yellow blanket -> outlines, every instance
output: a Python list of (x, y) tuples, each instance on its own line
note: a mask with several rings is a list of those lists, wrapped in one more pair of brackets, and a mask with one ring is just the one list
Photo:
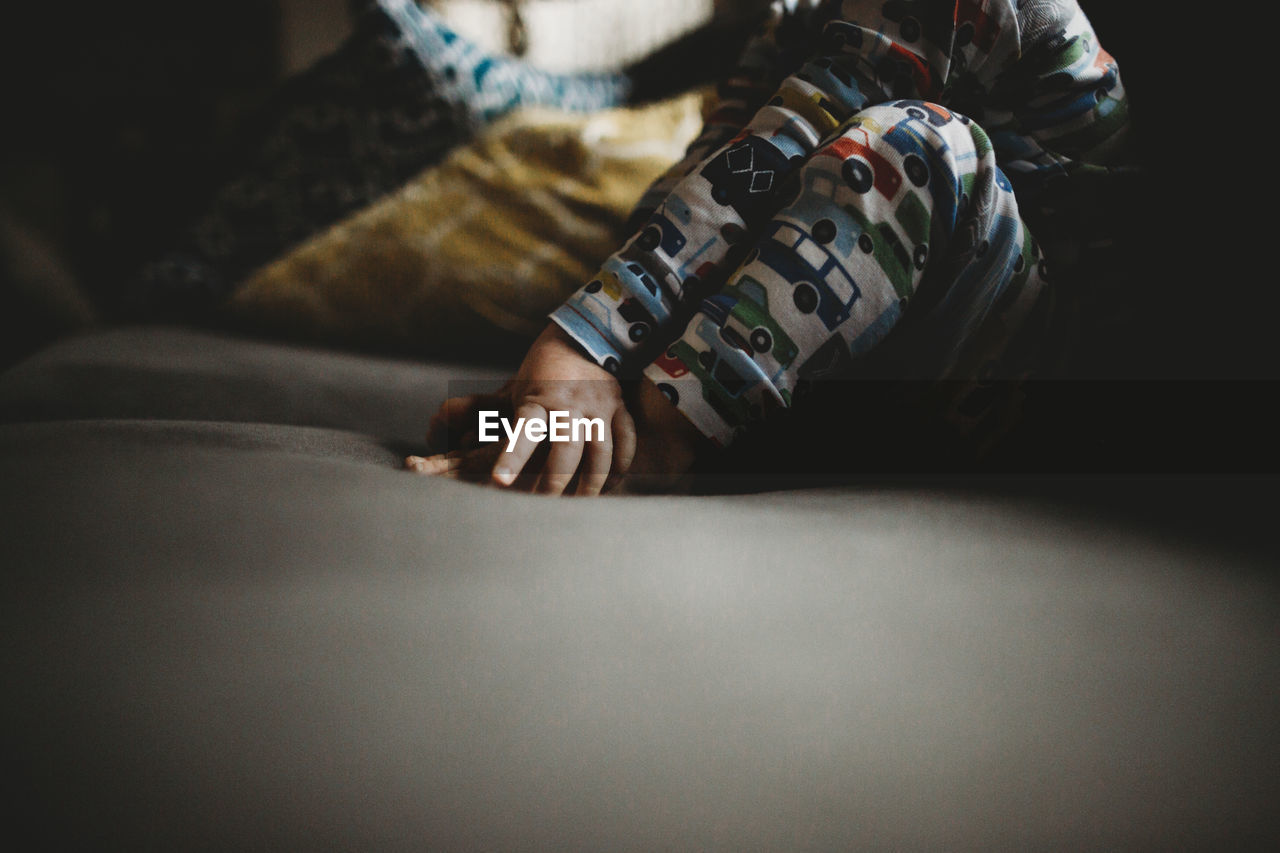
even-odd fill
[(517, 355), (545, 324), (547, 313), (595, 272), (600, 262), (619, 245), (622, 224), (645, 188), (680, 156), (701, 125), (701, 92), (646, 107), (618, 109), (586, 116), (538, 110), (517, 113), (396, 192), (315, 237), (255, 273), (238, 290), (228, 306), (232, 323), (258, 332), (328, 344), (464, 358)]

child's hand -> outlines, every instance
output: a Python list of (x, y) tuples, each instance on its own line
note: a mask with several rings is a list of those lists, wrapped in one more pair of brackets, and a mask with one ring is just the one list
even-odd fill
[(492, 393), (476, 394), (447, 399), (429, 422), (427, 440), (428, 446), (435, 447), (447, 446), (450, 451), (471, 450), (479, 445), (477, 429), (479, 413), (486, 410), (498, 410), (509, 416), (510, 394), (512, 380), (508, 380), (498, 391)]
[(686, 476), (698, 457), (708, 452), (711, 444), (650, 380), (643, 379), (632, 403), (638, 439), (636, 454), (621, 487), (628, 491), (646, 492), (659, 491), (680, 491), (687, 483)]
[(508, 452), (506, 435), (493, 444), (481, 444), (468, 438), (460, 450), (426, 459), (412, 457), (405, 462), (410, 469), (424, 473), (475, 478), (476, 472), (487, 472), (486, 479), (500, 486), (511, 486), (547, 494), (563, 494), (576, 479), (576, 495), (596, 495), (627, 472), (636, 451), (636, 427), (622, 399), (622, 389), (616, 378), (584, 356), (573, 341), (557, 326), (551, 324), (532, 345), (515, 377), (496, 394), (450, 399), (433, 419), (429, 439), (448, 427), (455, 435), (473, 433), (480, 411), (487, 408), (513, 415), (512, 424), (518, 419), (548, 421), (552, 411), (567, 413), (568, 419), (600, 419), (606, 426), (602, 440), (552, 442), (539, 463), (529, 464), (540, 444), (521, 431)]

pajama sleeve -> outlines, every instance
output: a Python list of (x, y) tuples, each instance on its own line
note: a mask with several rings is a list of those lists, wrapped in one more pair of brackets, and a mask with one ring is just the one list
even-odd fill
[(777, 38), (779, 15), (775, 14), (769, 17), (747, 42), (734, 67), (717, 85), (714, 99), (706, 113), (703, 127), (697, 137), (689, 144), (683, 157), (654, 181), (643, 194), (630, 215), (628, 224), (632, 233), (641, 228), (681, 179), (693, 171), (702, 160), (721, 147), (744, 126), (775, 90), (787, 72), (783, 68), (785, 59)]
[[(952, 69), (953, 108), (978, 122), (990, 137), (1001, 164), (1021, 193), (1038, 191), (1044, 183), (1089, 168), (1131, 164), (1132, 160), (1128, 103), (1116, 60), (1104, 49), (1078, 3), (1059, 0), (1034, 0), (1017, 4), (1017, 52), (992, 75), (975, 75), (959, 62)], [(966, 0), (958, 8), (979, 7), (975, 0)]]
[[(671, 183), (654, 188), (667, 193), (631, 239), (605, 262), (598, 274), (551, 315), (598, 363), (613, 371), (647, 368), (649, 378), (660, 378), (665, 346), (698, 326), (696, 313), (717, 309), (706, 297), (718, 291), (756, 243), (761, 231), (789, 197), (803, 165), (858, 112), (869, 106), (910, 99), (954, 104), (957, 111), (973, 110), (992, 123), (997, 158), (1028, 174), (1069, 169), (1077, 158), (1110, 156), (1121, 148), (1124, 103), (1114, 63), (1101, 48), (1074, 0), (837, 0), (820, 4), (809, 16), (782, 16), (783, 23), (802, 21), (810, 35), (810, 51), (743, 127), (723, 141), (728, 120), (709, 128)], [(745, 425), (692, 419), (702, 432), (722, 441)], [(751, 393), (787, 406), (790, 394), (763, 381)]]
[[(639, 207), (651, 211), (625, 246), (606, 260), (597, 275), (550, 315), (598, 363), (613, 372), (640, 369), (651, 354), (679, 335), (700, 300), (715, 290), (745, 253), (750, 231), (771, 213), (773, 190), (813, 152), (821, 138), (869, 101), (862, 89), (875, 90), (875, 101), (887, 96), (866, 79), (859, 83), (856, 52), (845, 55), (842, 42), (828, 61), (811, 61), (831, 5), (778, 0), (765, 34), (751, 41), (736, 72), (721, 86), (722, 99), (683, 161), (655, 183)], [(866, 47), (870, 54), (884, 47), (869, 39)]]

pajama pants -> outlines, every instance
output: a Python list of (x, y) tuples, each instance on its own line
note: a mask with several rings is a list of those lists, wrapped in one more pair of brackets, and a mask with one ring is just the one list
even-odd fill
[(1045, 263), (1019, 212), (1012, 185), (996, 164), (990, 141), (977, 124), (942, 107), (919, 101), (899, 101), (860, 110), (799, 165), (777, 161), (773, 146), (745, 133), (702, 167), (714, 202), (726, 206), (719, 234), (686, 234), (681, 226), (690, 220), (678, 196), (671, 197), (634, 241), (634, 250), (666, 253), (696, 276), (698, 252), (684, 252), (691, 240), (727, 240), (743, 260), (720, 290), (702, 300), (681, 336), (652, 362), (645, 373), (711, 439), (725, 445), (773, 410), (791, 407), (793, 396), (811, 380), (856, 374), (932, 382), (942, 415), (963, 429), (994, 428), (996, 397), (989, 388), (1027, 378), (1042, 361), (1051, 311)]

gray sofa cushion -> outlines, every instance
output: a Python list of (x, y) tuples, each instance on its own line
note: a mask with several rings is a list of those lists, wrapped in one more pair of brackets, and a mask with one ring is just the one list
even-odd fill
[(1055, 515), (1011, 501), (913, 489), (854, 488), (736, 497), (548, 500), (404, 474), (350, 438), (323, 437), (310, 453), (296, 430), (269, 430), (225, 446), (198, 428), (182, 430), (68, 423), (0, 427), (0, 538), (5, 550), (0, 727), (11, 832), (36, 833), (53, 849), (506, 849), (1211, 848), (1280, 841), (1274, 804), (1280, 712), (1277, 583), (1253, 561), (1222, 550), (1182, 547), (1109, 523)]
[(429, 417), (446, 396), (449, 382), (501, 381), (508, 370), (464, 365), (431, 364), (257, 341), (179, 328), (142, 327), (115, 329), (62, 341), (0, 375), (0, 422), (98, 418), (199, 420), (299, 425), (356, 431), (395, 442), (421, 444)]
[(1065, 503), (1026, 500), (1037, 488), (978, 489), (958, 481), (731, 496), (550, 500), (414, 476), (399, 470), (402, 447), (415, 442), (451, 380), (500, 379), (504, 371), (421, 364), (280, 346), (174, 329), (130, 329), (65, 341), (0, 377), (0, 564), (3, 568), (0, 730), (6, 828), (54, 849), (711, 849), (1269, 847), (1280, 841), (1274, 768), (1280, 765), (1280, 590), (1258, 482), (1079, 480)]
[(399, 451), (368, 435), (324, 428), (289, 426), (277, 424), (167, 420), (90, 419), (0, 425), (0, 443), (11, 448), (21, 448), (34, 459), (54, 459), (72, 448), (99, 460), (151, 450), (275, 451), (311, 457), (358, 462), (389, 468), (402, 468), (403, 458)]

